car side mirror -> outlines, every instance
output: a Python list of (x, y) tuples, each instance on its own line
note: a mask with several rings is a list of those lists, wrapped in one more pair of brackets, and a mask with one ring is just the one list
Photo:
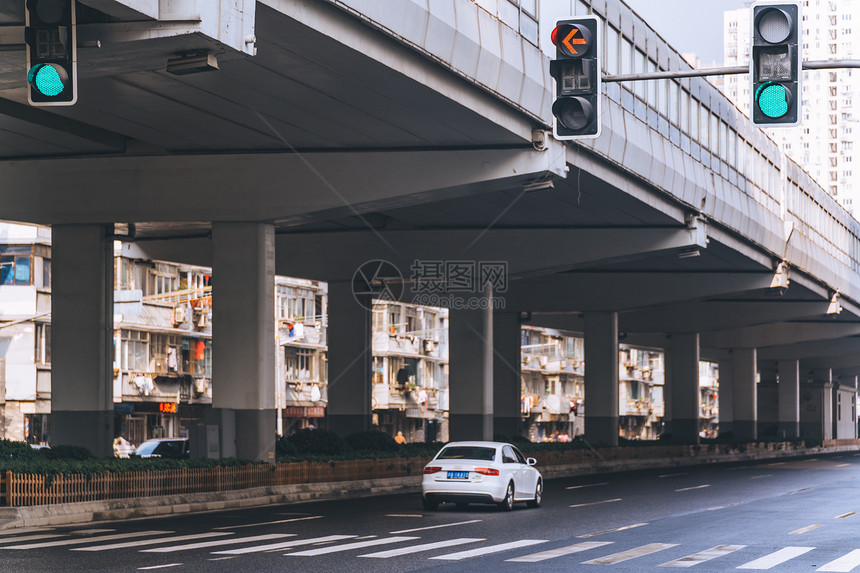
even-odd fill
[(526, 461), (528, 466), (532, 466), (536, 465), (537, 461), (535, 458), (528, 457)]

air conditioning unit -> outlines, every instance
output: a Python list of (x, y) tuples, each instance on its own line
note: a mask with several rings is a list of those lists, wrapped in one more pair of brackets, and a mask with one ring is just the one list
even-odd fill
[(209, 326), (209, 313), (205, 312), (201, 312), (199, 318), (196, 325), (200, 328), (205, 328)]
[(548, 357), (546, 356), (540, 356), (539, 358), (540, 366), (542, 367), (546, 367), (548, 363)]
[(425, 353), (430, 353), (434, 351), (435, 347), (435, 341), (427, 339), (426, 339), (424, 340), (423, 341), (423, 349)]
[(187, 322), (187, 308), (184, 306), (179, 306), (174, 308), (173, 313), (173, 320), (174, 324), (179, 324)]

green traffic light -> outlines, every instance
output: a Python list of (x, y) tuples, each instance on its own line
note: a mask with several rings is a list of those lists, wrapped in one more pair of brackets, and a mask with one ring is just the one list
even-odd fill
[(790, 96), (785, 86), (775, 82), (766, 82), (757, 89), (755, 95), (755, 100), (760, 111), (766, 116), (772, 118), (778, 118), (783, 116), (789, 111), (789, 100)]
[(42, 96), (53, 97), (62, 93), (66, 86), (68, 79), (68, 75), (62, 67), (50, 64), (37, 64), (31, 68), (28, 74), (28, 81)]

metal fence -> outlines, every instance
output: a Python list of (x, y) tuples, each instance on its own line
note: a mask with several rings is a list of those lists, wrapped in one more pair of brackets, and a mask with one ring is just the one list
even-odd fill
[(253, 465), (238, 467), (190, 468), (170, 470), (156, 470), (94, 475), (61, 475), (48, 477), (36, 474), (20, 474), (9, 471), (0, 474), (0, 506), (26, 506), (194, 493), (226, 491), (262, 487), (307, 483), (333, 482), (420, 475), (426, 458), (392, 458), (377, 460), (348, 460), (344, 461), (279, 463), (272, 465)]

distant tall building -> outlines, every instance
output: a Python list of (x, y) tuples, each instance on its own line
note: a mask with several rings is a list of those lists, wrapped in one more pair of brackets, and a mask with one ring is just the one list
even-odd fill
[[(768, 133), (794, 161), (800, 165), (853, 215), (860, 204), (860, 167), (854, 164), (855, 151), (860, 152), (860, 114), (853, 114), (854, 105), (860, 101), (860, 70), (839, 69), (835, 70), (812, 70), (803, 72), (802, 105), (802, 123), (797, 127), (768, 129)], [(860, 57), (860, 30), (853, 30), (853, 26), (860, 26), (860, 0), (803, 0), (802, 5), (802, 58), (808, 61), (831, 59), (852, 59)], [(750, 7), (724, 12), (724, 66), (749, 64), (750, 54)], [(723, 92), (749, 117), (750, 81), (748, 74), (725, 76)]]

